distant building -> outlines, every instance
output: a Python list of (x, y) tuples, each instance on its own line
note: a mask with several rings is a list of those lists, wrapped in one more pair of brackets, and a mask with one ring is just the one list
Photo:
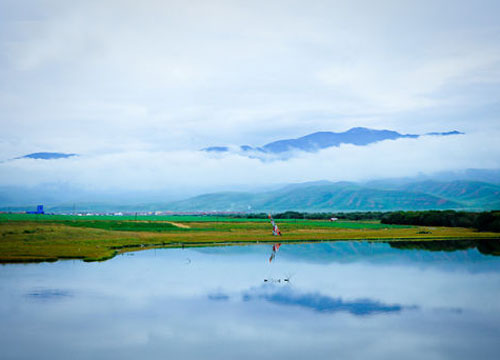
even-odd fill
[(30, 214), (44, 214), (44, 212), (43, 205), (38, 205), (36, 211), (28, 211), (25, 213)]
[(329, 219), (331, 220), (329, 221), (336, 221), (339, 219), (335, 217), (333, 217)]

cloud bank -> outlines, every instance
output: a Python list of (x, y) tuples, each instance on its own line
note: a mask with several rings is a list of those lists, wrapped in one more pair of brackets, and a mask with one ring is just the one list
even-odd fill
[(418, 139), (402, 139), (380, 142), (365, 146), (343, 145), (322, 150), (316, 153), (297, 152), (293, 158), (286, 160), (263, 161), (229, 153), (215, 155), (200, 151), (162, 151), (150, 152), (140, 151), (113, 153), (101, 155), (85, 155), (64, 159), (51, 160), (19, 159), (0, 164), (0, 185), (35, 185), (43, 183), (60, 181), (88, 189), (107, 190), (111, 189), (136, 190), (179, 188), (190, 189), (198, 188), (211, 189), (229, 188), (239, 185), (258, 186), (317, 180), (321, 179), (335, 181), (411, 176), (447, 170), (451, 171), (469, 168), (500, 168), (500, 150), (494, 136), (487, 142), (481, 134), (472, 134), (443, 137), (424, 136)]

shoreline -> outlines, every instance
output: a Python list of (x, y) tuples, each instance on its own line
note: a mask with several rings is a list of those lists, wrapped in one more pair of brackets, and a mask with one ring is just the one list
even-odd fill
[(284, 235), (279, 237), (272, 236), (269, 224), (264, 222), (189, 222), (189, 228), (177, 225), (186, 225), (181, 222), (174, 224), (162, 222), (106, 221), (56, 221), (48, 219), (45, 221), (0, 221), (0, 264), (44, 262), (52, 262), (60, 260), (104, 261), (121, 254), (149, 249), (247, 245), (282, 243), (283, 244), (343, 241), (412, 242), (437, 241), (474, 241), (483, 240), (500, 241), (500, 233), (480, 232), (465, 228), (432, 227), (418, 226), (393, 226), (370, 222), (344, 222), (332, 223), (317, 221), (303, 221), (299, 223), (285, 222), (279, 224)]

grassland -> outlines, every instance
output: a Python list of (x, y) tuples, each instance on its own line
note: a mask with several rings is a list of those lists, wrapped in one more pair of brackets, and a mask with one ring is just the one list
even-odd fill
[(165, 247), (186, 247), (231, 244), (305, 242), (347, 240), (403, 240), (407, 241), (477, 239), (500, 239), (500, 234), (496, 233), (479, 232), (465, 228), (427, 227), (387, 225), (376, 222), (336, 222), (305, 220), (283, 220), (278, 223), (284, 235), (278, 238), (272, 236), (269, 223), (265, 220), (232, 219), (223, 217), (175, 216), (153, 217), (115, 217), (91, 216), (85, 217), (49, 215), (0, 214), (0, 263), (54, 261), (60, 259), (81, 259), (85, 261), (99, 261), (111, 258), (120, 253), (145, 249)]

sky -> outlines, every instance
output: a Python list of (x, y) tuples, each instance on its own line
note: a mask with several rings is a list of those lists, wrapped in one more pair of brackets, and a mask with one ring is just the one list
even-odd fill
[[(88, 188), (159, 189), (170, 186), (201, 187), (280, 183), (319, 180), (360, 180), (475, 168), (500, 168), (500, 34), (499, 1), (280, 1), (149, 0), (127, 1), (3, 0), (0, 4), (0, 161), (0, 185), (33, 185), (59, 182)], [(205, 154), (198, 149), (216, 145), (262, 145), (275, 140), (298, 137), (317, 131), (344, 131), (357, 126), (419, 134), (435, 131), (461, 130), (466, 135), (389, 141), (362, 147), (347, 145), (310, 154), (297, 154), (292, 159), (266, 162), (234, 154), (224, 156)], [(12, 158), (39, 151), (78, 153), (78, 157), (49, 161)]]

